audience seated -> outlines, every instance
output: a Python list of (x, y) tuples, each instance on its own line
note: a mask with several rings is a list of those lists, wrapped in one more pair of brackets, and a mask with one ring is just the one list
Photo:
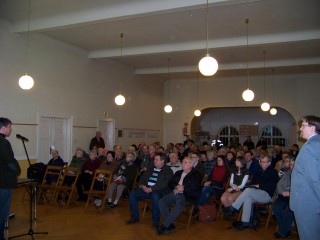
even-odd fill
[(250, 224), (250, 218), (252, 211), (253, 203), (257, 202), (262, 203), (267, 203), (271, 201), (274, 194), (275, 190), (278, 180), (278, 174), (276, 170), (271, 166), (271, 158), (268, 156), (262, 156), (260, 159), (261, 170), (254, 175), (249, 187), (244, 190), (231, 206), (223, 209), (225, 215), (233, 214), (235, 212), (240, 210), (241, 206), (243, 207), (241, 222), (235, 225), (235, 229), (242, 230), (249, 228)]
[(246, 153), (245, 151), (244, 157), (246, 161), (246, 167), (249, 173), (249, 176), (253, 176), (262, 169), (261, 168), (261, 167), (258, 160), (253, 157), (253, 155), (252, 151), (247, 151)]
[[(160, 199), (159, 203), (159, 207), (163, 218), (163, 224), (158, 228), (156, 230), (159, 235), (165, 234), (173, 231), (176, 228), (173, 224), (176, 219), (187, 204), (191, 204), (196, 202), (200, 194), (202, 181), (200, 173), (193, 168), (193, 163), (191, 158), (185, 157), (182, 163), (182, 170), (177, 171), (174, 175), (170, 180), (168, 185), (172, 191), (167, 195)], [(171, 208), (171, 204), (175, 204), (173, 208)]]
[(235, 153), (231, 152), (233, 151), (228, 151), (226, 155), (226, 164), (229, 171), (231, 172), (236, 169), (235, 163), (236, 159)]
[(230, 180), (229, 187), (223, 194), (221, 198), (221, 201), (224, 207), (229, 207), (237, 198), (242, 192), (246, 186), (249, 176), (249, 174), (246, 168), (246, 162), (244, 158), (242, 157), (237, 157), (236, 160), (235, 164), (237, 169), (232, 172)]
[[(64, 166), (64, 162), (62, 158), (59, 155), (59, 154), (58, 150), (53, 150), (51, 151), (52, 159), (50, 159), (47, 165), (48, 166)], [(46, 183), (49, 184), (50, 184), (57, 181), (57, 176), (50, 175), (46, 177)]]
[(69, 165), (69, 166), (77, 168), (82, 169), (82, 167), (84, 163), (87, 159), (84, 156), (84, 152), (82, 148), (78, 147), (76, 150), (75, 154), (72, 159)]
[(154, 145), (153, 144), (148, 147), (148, 153), (145, 157), (141, 163), (139, 173), (139, 175), (143, 175), (147, 169), (147, 168), (152, 167), (153, 163), (156, 153), (156, 149)]
[(244, 141), (243, 146), (246, 146), (248, 149), (249, 150), (255, 149), (253, 148), (255, 147), (253, 142), (251, 138), (251, 136), (247, 136), (247, 138), (245, 142)]
[(175, 153), (170, 153), (169, 156), (169, 163), (166, 164), (170, 167), (173, 172), (174, 173), (182, 169), (182, 165), (178, 158), (178, 155)]
[[(134, 159), (136, 158), (136, 154), (133, 152), (128, 152), (126, 155), (126, 161), (121, 163), (121, 164), (117, 169), (113, 175), (113, 180), (110, 184), (107, 195), (107, 199), (108, 199), (107, 205), (113, 208), (117, 207), (118, 202), (125, 188), (132, 189), (137, 172), (137, 167), (134, 163)], [(112, 203), (112, 199), (114, 191), (116, 191), (115, 198), (113, 202)]]
[(282, 158), (282, 149), (280, 145), (275, 145), (273, 149), (272, 162), (271, 166), (274, 168), (276, 166), (277, 162), (281, 160)]
[(153, 227), (158, 227), (160, 219), (159, 200), (170, 191), (168, 184), (169, 180), (172, 178), (173, 174), (172, 170), (165, 163), (166, 158), (165, 154), (156, 154), (154, 158), (154, 164), (148, 168), (146, 172), (141, 176), (139, 183), (139, 188), (135, 189), (136, 190), (130, 192), (129, 202), (131, 215), (130, 219), (127, 222), (127, 224), (133, 224), (139, 222), (139, 216), (138, 201), (140, 200), (151, 199), (152, 203), (152, 213)]
[(203, 180), (205, 175), (205, 174), (203, 165), (201, 164), (200, 159), (200, 153), (197, 151), (193, 152), (190, 152), (190, 156), (193, 162), (193, 166), (200, 174), (202, 178)]
[(207, 161), (203, 163), (204, 173), (204, 180), (205, 182), (208, 178), (208, 177), (212, 172), (212, 171), (216, 165), (217, 164), (217, 160), (216, 159), (217, 155), (216, 151), (210, 150), (206, 152), (207, 160)]
[(293, 158), (296, 158), (299, 152), (299, 146), (297, 144), (293, 144), (290, 149), (290, 153)]
[(90, 188), (94, 172), (101, 165), (101, 161), (97, 159), (97, 155), (95, 151), (90, 151), (89, 155), (89, 159), (85, 161), (83, 165), (81, 174), (78, 179), (77, 183), (78, 199), (79, 200), (86, 201), (87, 197), (84, 193), (84, 191), (88, 191)]
[(229, 172), (226, 166), (226, 161), (224, 156), (220, 154), (217, 158), (217, 165), (209, 176), (207, 181), (202, 185), (204, 185), (201, 191), (201, 193), (198, 202), (198, 206), (208, 203), (209, 199), (211, 195), (215, 196), (216, 199), (220, 199), (220, 198), (224, 191), (229, 177)]
[(105, 159), (106, 161), (106, 155), (104, 155), (108, 152), (104, 150), (106, 149), (100, 147), (100, 148), (97, 149), (97, 159), (101, 161), (102, 163)]
[(291, 159), (290, 163), (289, 164), (290, 168), (286, 168), (283, 175), (279, 181), (276, 188), (277, 198), (274, 202), (272, 207), (273, 213), (275, 216), (278, 224), (278, 228), (277, 232), (274, 233), (275, 238), (286, 238), (290, 236), (291, 234), (291, 227), (294, 219), (294, 215), (292, 211), (290, 210), (289, 205), (290, 190), (291, 182), (291, 173), (294, 166), (294, 160)]

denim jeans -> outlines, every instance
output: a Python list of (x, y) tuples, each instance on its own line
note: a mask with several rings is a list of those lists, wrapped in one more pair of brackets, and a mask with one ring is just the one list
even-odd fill
[(210, 186), (204, 186), (202, 189), (197, 205), (198, 206), (200, 206), (204, 204), (208, 203), (210, 196), (213, 195), (217, 198), (220, 198), (224, 190), (221, 190), (217, 188)]
[(10, 209), (10, 205), (12, 197), (13, 189), (11, 188), (6, 189), (2, 188), (0, 188), (0, 240), (4, 239), (4, 230), (6, 221), (7, 221)]
[(153, 225), (159, 225), (160, 218), (159, 201), (162, 197), (163, 195), (164, 194), (159, 191), (153, 191), (149, 193), (144, 192), (142, 188), (138, 188), (131, 192), (130, 193), (129, 202), (131, 214), (131, 219), (134, 220), (139, 220), (139, 216), (138, 201), (140, 200), (151, 199), (152, 203), (152, 215)]
[(281, 236), (285, 236), (287, 234), (291, 232), (291, 226), (294, 219), (294, 215), (292, 211), (290, 210), (289, 205), (289, 198), (284, 197), (280, 195), (279, 195), (277, 199), (274, 202), (272, 208), (274, 214), (277, 220), (278, 226), (279, 226), (278, 231), (278, 232)]
[[(187, 204), (187, 202), (185, 198), (183, 193), (175, 194), (173, 193), (175, 192), (171, 192), (171, 193), (165, 196), (160, 200), (159, 205), (160, 210), (163, 217), (163, 224), (165, 227), (169, 227), (175, 220), (180, 214), (184, 208)], [(173, 207), (170, 212), (170, 208), (173, 203), (175, 207)]]

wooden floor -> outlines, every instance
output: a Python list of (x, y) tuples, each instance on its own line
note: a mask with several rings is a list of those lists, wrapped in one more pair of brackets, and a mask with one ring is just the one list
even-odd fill
[[(273, 234), (275, 231), (276, 226), (273, 221), (267, 230), (261, 226), (256, 231), (252, 229), (239, 232), (239, 231), (227, 228), (231, 225), (231, 221), (221, 220), (211, 224), (207, 224), (196, 221), (191, 225), (188, 231), (184, 225), (176, 224), (176, 231), (168, 235), (158, 236), (155, 231), (151, 226), (150, 212), (146, 213), (150, 216), (141, 222), (133, 225), (125, 225), (125, 221), (129, 219), (130, 214), (127, 199), (121, 199), (117, 208), (111, 209), (106, 209), (102, 212), (93, 207), (86, 211), (84, 202), (77, 202), (70, 205), (68, 209), (61, 205), (54, 205), (39, 203), (37, 207), (37, 221), (33, 225), (33, 232), (43, 232), (47, 231), (49, 235), (34, 235), (34, 239), (88, 239), (93, 240), (98, 239), (125, 240), (173, 239), (189, 240), (198, 239), (207, 240), (217, 239), (221, 240), (237, 239), (242, 240), (273, 239)], [(26, 189), (20, 188), (15, 190), (12, 203), (11, 210), (15, 213), (15, 217), (10, 220), (7, 234), (11, 237), (29, 232), (29, 200), (28, 195), (22, 203), (23, 194)], [(30, 235), (15, 239), (32, 239)], [(298, 239), (295, 233), (291, 239)]]

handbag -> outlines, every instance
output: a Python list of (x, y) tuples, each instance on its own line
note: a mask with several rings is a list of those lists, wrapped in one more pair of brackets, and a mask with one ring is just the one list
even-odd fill
[(215, 221), (216, 221), (217, 217), (217, 212), (216, 205), (214, 204), (205, 204), (200, 206), (199, 207), (200, 211), (199, 212), (199, 221), (206, 223), (211, 223)]

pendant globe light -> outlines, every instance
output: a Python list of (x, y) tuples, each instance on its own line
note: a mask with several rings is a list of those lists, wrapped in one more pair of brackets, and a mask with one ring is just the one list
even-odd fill
[(261, 110), (266, 112), (269, 111), (270, 107), (270, 105), (266, 100), (266, 89), (265, 74), (265, 67), (266, 59), (265, 54), (266, 56), (266, 51), (263, 51), (264, 59), (264, 94), (265, 100), (261, 105)]
[[(18, 82), (21, 89), (25, 90), (29, 90), (33, 87), (34, 83), (34, 82), (33, 78), (26, 73), (26, 74), (20, 77)], [(29, 66), (29, 37), (30, 19), (30, 0), (28, 2), (28, 11), (27, 28), (27, 63)]]
[[(272, 69), (273, 80), (272, 83), (273, 94), (272, 99), (272, 103), (274, 106), (274, 69)], [(270, 114), (272, 115), (276, 115), (277, 113), (277, 109), (273, 106), (270, 110)]]
[(199, 75), (197, 71), (197, 80), (196, 85), (197, 99), (197, 106), (196, 104), (197, 107), (195, 111), (194, 110), (194, 114), (197, 118), (198, 117), (201, 115), (201, 110), (198, 109), (198, 75)]
[(246, 49), (247, 65), (247, 88), (248, 86), (247, 90), (245, 90), (242, 94), (242, 96), (243, 100), (249, 102), (247, 101), (252, 101), (254, 98), (254, 93), (253, 91), (249, 89), (249, 75), (248, 58), (248, 48), (249, 44), (248, 39), (248, 29), (249, 19), (245, 19), (247, 20), (245, 21), (247, 28), (246, 26), (247, 32), (247, 45)]
[(198, 67), (200, 72), (205, 76), (211, 76), (215, 74), (217, 72), (218, 68), (218, 63), (215, 58), (211, 57), (209, 53), (208, 44), (208, 0), (207, 0), (206, 7), (206, 52), (207, 50), (206, 56), (202, 58), (199, 62)]
[[(126, 100), (124, 96), (121, 93), (121, 79), (120, 82), (120, 94), (118, 94), (115, 98), (115, 103), (119, 106), (121, 106), (125, 104), (125, 100)], [(123, 40), (123, 38), (124, 34), (122, 33), (120, 34), (121, 42), (121, 53), (120, 57), (122, 57)]]
[[(170, 58), (168, 58), (168, 73), (167, 88), (167, 92), (168, 96), (167, 97), (168, 101), (170, 100), (169, 89), (170, 72)], [(172, 106), (169, 104), (167, 104), (166, 106), (165, 104), (164, 111), (167, 113), (171, 113), (172, 111)]]

